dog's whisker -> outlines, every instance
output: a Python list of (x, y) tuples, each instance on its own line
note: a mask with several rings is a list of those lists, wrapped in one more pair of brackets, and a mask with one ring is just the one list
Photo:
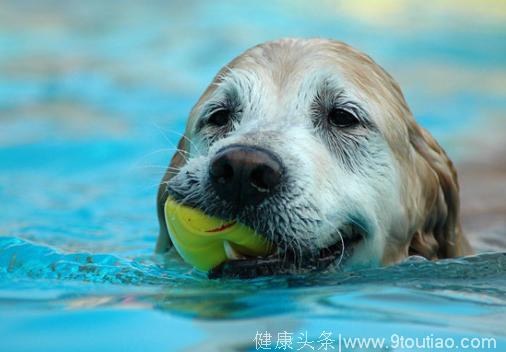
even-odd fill
[(336, 268), (340, 267), (341, 264), (344, 257), (345, 250), (346, 250), (345, 246), (345, 242), (340, 230), (338, 228), (337, 233), (341, 242), (342, 249), (341, 250), (340, 256), (335, 265)]
[[(154, 127), (158, 129), (158, 130), (162, 135), (170, 144), (175, 145), (175, 144), (167, 135), (159, 125), (155, 122), (153, 122)], [(187, 151), (176, 147), (176, 150), (181, 153), (181, 155), (186, 162), (188, 162), (188, 158), (191, 154)], [(183, 134), (174, 131), (168, 130), (168, 132), (175, 134), (182, 138), (187, 140), (191, 143), (193, 143), (190, 139)]]
[(169, 171), (177, 172), (181, 170), (181, 168), (175, 167), (170, 167), (158, 165), (142, 165), (137, 167), (141, 169), (147, 168), (145, 169), (160, 169), (164, 171), (168, 170)]
[(151, 156), (161, 153), (170, 152), (174, 153), (175, 152), (180, 152), (185, 154), (189, 154), (189, 152), (185, 150), (178, 148), (174, 146), (175, 147), (172, 147), (162, 148), (148, 153), (140, 158), (140, 159), (144, 159)]
[[(141, 167), (143, 166), (143, 162), (152, 156), (161, 153), (170, 152), (174, 153), (175, 152), (182, 152), (183, 154), (183, 159), (184, 157), (187, 163), (189, 159), (186, 159), (184, 153), (188, 153), (187, 152), (178, 148), (172, 147), (168, 147), (170, 148), (164, 148), (150, 152), (140, 158), (132, 164), (132, 168), (134, 169), (140, 166)], [(167, 168), (166, 164), (163, 167)]]
[(184, 134), (176, 131), (171, 130), (167, 130), (167, 132), (172, 133), (185, 140), (189, 142), (187, 143), (191, 143), (189, 144), (194, 147), (198, 154), (199, 154), (203, 155), (202, 151), (199, 148), (195, 142)]

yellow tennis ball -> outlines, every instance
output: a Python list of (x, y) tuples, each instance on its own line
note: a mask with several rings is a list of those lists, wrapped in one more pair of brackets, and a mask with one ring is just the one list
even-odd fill
[(232, 259), (237, 259), (236, 254), (251, 256), (265, 256), (271, 254), (273, 250), (273, 244), (250, 228), (234, 221), (228, 221), (208, 216), (196, 209), (179, 204), (169, 197), (164, 205), (165, 217), (169, 235), (177, 251), (184, 260), (199, 270), (208, 271), (225, 261)]

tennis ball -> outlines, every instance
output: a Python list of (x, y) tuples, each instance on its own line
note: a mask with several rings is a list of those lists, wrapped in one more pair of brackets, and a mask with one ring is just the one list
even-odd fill
[(247, 226), (234, 221), (228, 221), (208, 216), (196, 209), (179, 204), (169, 196), (164, 207), (166, 223), (170, 237), (177, 251), (184, 260), (201, 271), (208, 271), (225, 261), (243, 256), (267, 256), (273, 252), (273, 244)]

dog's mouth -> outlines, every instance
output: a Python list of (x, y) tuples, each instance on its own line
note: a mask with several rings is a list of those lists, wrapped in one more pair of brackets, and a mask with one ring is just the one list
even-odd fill
[(337, 260), (342, 261), (348, 259), (353, 253), (354, 247), (364, 239), (364, 234), (354, 226), (350, 226), (351, 230), (349, 234), (345, 236), (339, 236), (339, 239), (335, 243), (328, 246), (320, 250), (318, 259), (321, 263), (321, 267), (325, 267), (333, 263)]
[(364, 234), (355, 227), (350, 225), (351, 231), (341, 236), (336, 232), (337, 241), (330, 245), (321, 249), (316, 253), (301, 255), (291, 248), (278, 251), (266, 257), (253, 257), (249, 256), (236, 247), (228, 247), (230, 261), (227, 261), (212, 269), (208, 274), (209, 278), (213, 279), (226, 277), (229, 278), (252, 278), (262, 276), (267, 276), (300, 273), (305, 273), (325, 270), (332, 265), (338, 266), (352, 256), (355, 246), (364, 239)]
[[(250, 278), (264, 276), (305, 273), (324, 270), (330, 267), (337, 267), (352, 256), (355, 248), (367, 235), (362, 228), (353, 222), (342, 225), (331, 237), (335, 239), (331, 244), (323, 248), (301, 248), (287, 243), (286, 237), (279, 233), (269, 236), (268, 241), (272, 242), (276, 249), (273, 254), (263, 257), (255, 257), (248, 254), (248, 250), (232, 244), (225, 247), (229, 259), (208, 272), (209, 278)], [(183, 197), (168, 186), (168, 193), (177, 200), (189, 206), (202, 210), (208, 215), (230, 220), (225, 226), (230, 226), (237, 221), (253, 228), (260, 234), (273, 227), (259, 220), (259, 215), (254, 208), (250, 216), (243, 214), (239, 217), (231, 218), (228, 210), (216, 205), (212, 206), (215, 202), (205, 202)], [(222, 231), (222, 227), (209, 231)], [(260, 224), (260, 229), (256, 225)]]

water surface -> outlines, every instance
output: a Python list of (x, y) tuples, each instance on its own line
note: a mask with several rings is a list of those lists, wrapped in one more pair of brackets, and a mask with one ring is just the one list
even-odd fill
[[(496, 338), (497, 350), (506, 350), (506, 172), (504, 159), (506, 116), (506, 9), (500, 1), (490, 1), (487, 7), (471, 1), (442, 1), (430, 6), (418, 1), (348, 2), (313, 1), (309, 2), (273, 1), (260, 7), (257, 2), (195, 1), (154, 2), (97, 2), (15, 1), (0, 6), (0, 317), (0, 351), (180, 350), (254, 350), (256, 332), (271, 332), (275, 350), (278, 331), (293, 333), (293, 351), (304, 333), (317, 344), (323, 331), (347, 337), (390, 337), (395, 334), (411, 338)], [(157, 230), (154, 202), (157, 185), (182, 131), (188, 111), (220, 67), (240, 52), (260, 42), (286, 36), (319, 36), (341, 39), (367, 52), (399, 81), (418, 121), (435, 135), (458, 165), (462, 188), (463, 225), (477, 251), (477, 256), (434, 262), (412, 260), (396, 266), (341, 274), (210, 281), (181, 262), (175, 254), (162, 258), (152, 256)]]

